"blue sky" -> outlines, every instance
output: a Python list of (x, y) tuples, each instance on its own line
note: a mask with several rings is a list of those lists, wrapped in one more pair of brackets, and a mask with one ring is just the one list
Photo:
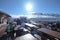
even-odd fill
[(27, 3), (31, 3), (32, 5), (32, 11), (30, 12), (43, 13), (55, 13), (60, 14), (60, 0), (0, 0), (0, 10), (1, 10), (11, 15), (17, 15), (24, 14), (28, 14), (29, 13), (26, 9), (25, 7)]

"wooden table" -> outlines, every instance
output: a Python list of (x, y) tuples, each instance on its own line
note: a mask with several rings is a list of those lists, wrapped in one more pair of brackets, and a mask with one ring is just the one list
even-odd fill
[(46, 34), (57, 38), (60, 39), (60, 32), (53, 31), (45, 28), (40, 28), (42, 29), (37, 29), (40, 31)]
[(30, 34), (27, 34), (16, 38), (15, 40), (38, 40), (35, 38)]

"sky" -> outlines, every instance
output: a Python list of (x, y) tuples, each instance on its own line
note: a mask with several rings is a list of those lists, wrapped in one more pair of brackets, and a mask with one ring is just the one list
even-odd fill
[(60, 14), (60, 0), (0, 0), (0, 10), (1, 10), (11, 15), (16, 15), (14, 16), (19, 15), (23, 14), (23, 15), (27, 14), (31, 14), (32, 12), (35, 13), (52, 13), (50, 14), (55, 13)]

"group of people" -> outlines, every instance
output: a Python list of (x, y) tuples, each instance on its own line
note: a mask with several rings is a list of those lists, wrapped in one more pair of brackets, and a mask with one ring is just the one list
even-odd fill
[[(1, 31), (0, 29), (1, 36), (0, 34), (1, 37), (0, 38), (2, 40), (3, 38), (2, 39), (3, 35), (6, 35), (7, 33), (7, 40), (9, 40), (10, 37), (12, 40), (14, 40), (14, 28), (15, 28), (17, 23), (10, 17), (6, 17), (4, 14), (1, 18), (0, 27)], [(7, 32), (6, 33), (6, 34), (3, 33)]]
[[(8, 17), (8, 19), (5, 15), (1, 17), (1, 24), (4, 23), (6, 24), (6, 28), (4, 32), (8, 33), (7, 34), (7, 40), (9, 40), (11, 38), (13, 40), (15, 39), (14, 34), (16, 30), (14, 30), (16, 27), (20, 25), (20, 27), (24, 27), (24, 21), (21, 22), (19, 18), (13, 19), (12, 17)], [(2, 34), (2, 36), (3, 36), (3, 35)]]
[[(4, 28), (4, 30), (2, 28), (3, 32), (7, 32), (7, 36), (8, 38), (7, 38), (9, 40), (10, 37), (12, 40), (14, 40), (14, 33), (15, 33), (15, 30), (13, 29), (18, 26), (17, 25), (20, 25), (22, 27), (26, 26), (24, 25), (24, 22), (21, 22), (20, 19), (15, 19), (15, 20), (12, 18), (11, 17), (8, 17), (7, 19), (5, 15), (1, 18), (1, 24), (3, 24), (5, 28)], [(56, 22), (56, 23), (48, 23), (48, 24), (44, 24), (44, 27), (52, 30), (56, 30), (57, 29), (57, 30), (59, 29), (60, 30), (60, 23), (59, 22)], [(34, 29), (34, 28), (31, 28), (31, 29)], [(58, 29), (57, 28), (58, 28)]]
[(60, 32), (60, 22), (56, 21), (58, 22), (49, 22), (45, 23), (47, 22), (41, 23), (39, 24), (43, 24), (38, 27), (42, 26), (40, 27), (45, 28), (52, 30)]

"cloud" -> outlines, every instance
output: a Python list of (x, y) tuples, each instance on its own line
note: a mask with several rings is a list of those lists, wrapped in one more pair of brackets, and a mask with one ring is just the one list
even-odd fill
[(57, 18), (55, 16), (51, 16), (41, 15), (10, 15), (14, 18), (18, 18), (22, 16), (29, 18), (38, 18), (36, 17), (41, 18)]
[(11, 15), (11, 17), (16, 18), (20, 17), (20, 15)]

